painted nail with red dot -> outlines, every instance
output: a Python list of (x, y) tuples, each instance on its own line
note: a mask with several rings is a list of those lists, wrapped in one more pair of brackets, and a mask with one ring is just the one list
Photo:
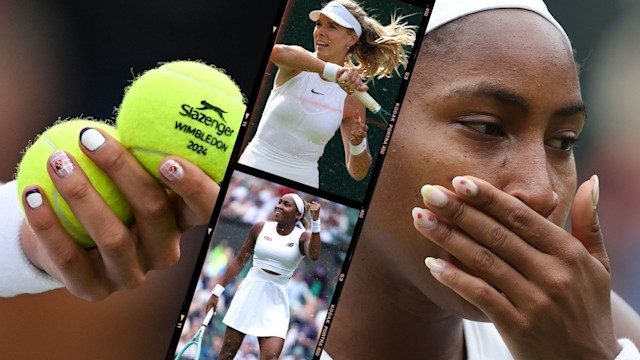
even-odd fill
[(65, 177), (71, 174), (75, 169), (75, 168), (69, 157), (65, 152), (60, 150), (56, 150), (51, 154), (49, 158), (49, 162), (52, 167), (55, 171), (60, 177)]
[(462, 176), (458, 176), (453, 179), (452, 184), (456, 192), (463, 195), (472, 197), (477, 195), (478, 191), (478, 187), (476, 183), (470, 179)]
[(430, 212), (424, 209), (418, 208), (417, 207), (412, 210), (412, 214), (414, 221), (418, 223), (421, 227), (429, 230), (435, 228), (437, 225), (437, 221), (435, 216)]
[(160, 172), (167, 180), (172, 181), (177, 181), (181, 180), (184, 176), (184, 171), (181, 165), (175, 160), (169, 159), (163, 163), (160, 167)]

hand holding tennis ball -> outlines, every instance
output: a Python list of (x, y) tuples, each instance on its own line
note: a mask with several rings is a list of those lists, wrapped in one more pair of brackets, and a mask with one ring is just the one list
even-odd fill
[(66, 154), (70, 154), (87, 176), (95, 189), (124, 224), (129, 225), (133, 222), (133, 212), (129, 204), (120, 191), (105, 173), (96, 166), (82, 151), (78, 143), (78, 137), (85, 128), (97, 128), (102, 129), (117, 140), (118, 136), (116, 128), (104, 122), (84, 119), (73, 119), (56, 123), (38, 136), (34, 143), (26, 149), (17, 171), (17, 180), (19, 196), (21, 196), (27, 187), (37, 185), (42, 189), (49, 203), (59, 219), (62, 226), (77, 243), (86, 248), (94, 247), (95, 243), (91, 238), (86, 229), (82, 226), (65, 200), (58, 192), (47, 170), (47, 166), (52, 166), (58, 175), (64, 176), (73, 165)]
[(155, 178), (162, 182), (158, 174), (158, 168), (162, 159), (169, 155), (179, 156), (197, 165), (218, 183), (223, 179), (232, 153), (246, 108), (244, 97), (236, 83), (221, 70), (198, 61), (173, 61), (147, 71), (135, 79), (126, 90), (121, 104), (117, 112), (116, 123), (121, 142)]

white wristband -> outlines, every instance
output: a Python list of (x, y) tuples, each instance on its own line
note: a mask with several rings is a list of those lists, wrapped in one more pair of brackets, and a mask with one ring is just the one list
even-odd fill
[(333, 82), (337, 82), (337, 75), (338, 71), (342, 68), (339, 65), (328, 62), (326, 62), (323, 71), (322, 76), (328, 81)]
[(349, 142), (349, 145), (350, 155), (354, 156), (362, 153), (366, 150), (367, 144), (367, 139), (363, 138), (362, 142), (358, 145), (354, 145)]
[(321, 223), (320, 219), (316, 220), (312, 220), (311, 227), (311, 232), (314, 233), (320, 233), (321, 229)]
[(211, 294), (216, 296), (219, 297), (223, 293), (225, 289), (226, 288), (219, 284), (216, 284)]
[(616, 356), (615, 360), (633, 360), (640, 359), (640, 353), (638, 349), (632, 341), (628, 339), (625, 338), (617, 340), (622, 347), (622, 351)]

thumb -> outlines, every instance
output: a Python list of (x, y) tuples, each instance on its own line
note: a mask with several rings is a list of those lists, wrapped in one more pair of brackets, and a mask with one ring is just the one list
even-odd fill
[(582, 184), (578, 189), (571, 210), (571, 229), (572, 235), (579, 239), (589, 253), (601, 262), (607, 269), (610, 273), (610, 268), (609, 259), (605, 247), (604, 240), (598, 218), (596, 208), (599, 198), (599, 179), (597, 175), (593, 175), (590, 179)]

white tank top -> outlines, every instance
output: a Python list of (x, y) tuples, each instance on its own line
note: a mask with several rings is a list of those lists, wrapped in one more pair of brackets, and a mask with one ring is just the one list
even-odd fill
[[(514, 360), (507, 346), (495, 327), (492, 323), (478, 322), (463, 319), (464, 334), (467, 356), (467, 360)], [(333, 358), (323, 350), (319, 360), (333, 360)], [(416, 357), (421, 357), (428, 358), (428, 354), (416, 354)]]
[(301, 72), (277, 88), (271, 90), (255, 135), (239, 159), (240, 163), (318, 188), (318, 160), (322, 155), (326, 145), (340, 127), (343, 116), (344, 103), (347, 95), (337, 84), (323, 80), (317, 73)]
[(277, 223), (273, 221), (266, 221), (256, 240), (253, 257), (253, 267), (271, 271), (291, 277), (298, 266), (304, 257), (300, 252), (299, 247), (299, 241), (301, 236), (306, 230), (296, 226), (290, 234), (284, 235), (278, 234), (276, 228)]

